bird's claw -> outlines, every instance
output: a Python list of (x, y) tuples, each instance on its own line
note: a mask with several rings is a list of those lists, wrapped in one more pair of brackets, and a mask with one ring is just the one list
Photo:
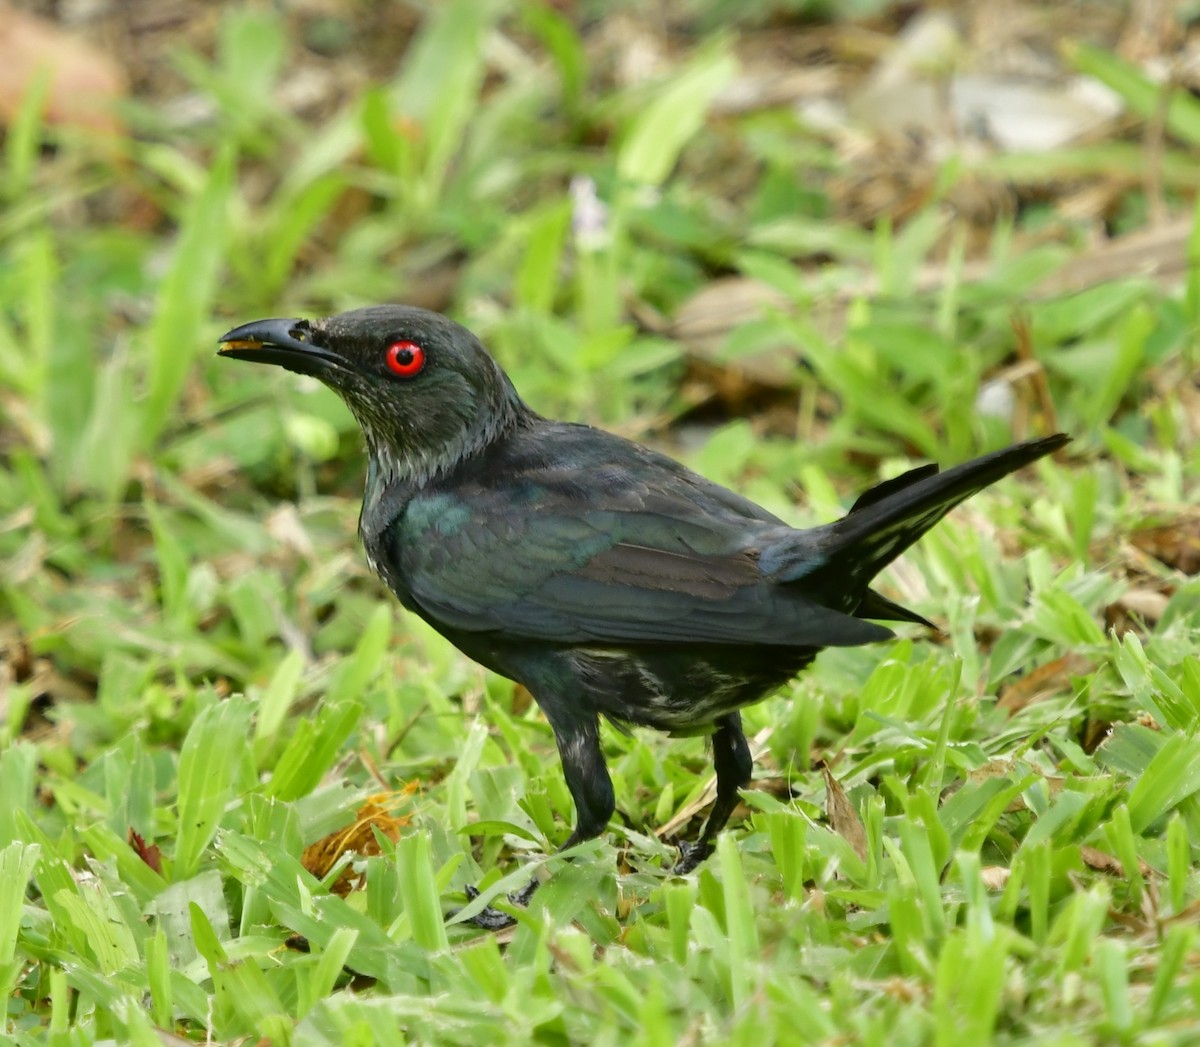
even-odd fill
[(713, 850), (713, 845), (704, 839), (694, 842), (683, 841), (679, 843), (680, 856), (672, 871), (677, 875), (685, 875), (691, 872), (707, 859)]
[(509, 895), (509, 899), (512, 904), (525, 908), (528, 907), (540, 883), (539, 879), (533, 878), (520, 890)]
[[(512, 916), (491, 906), (486, 906), (473, 916), (468, 918), (465, 922), (489, 931), (498, 931), (514, 925), (516, 921)], [(469, 902), (475, 899), (480, 893), (477, 888), (472, 885), (467, 885), (464, 892)], [(451, 915), (459, 911), (455, 910)]]
[[(517, 921), (513, 916), (491, 906), (486, 906), (477, 913), (464, 921), (485, 930), (498, 931), (515, 925)], [(527, 908), (539, 884), (538, 879), (532, 879), (526, 886), (508, 896), (510, 903), (521, 908)], [(479, 890), (472, 885), (467, 885), (464, 891), (469, 902), (479, 896)]]

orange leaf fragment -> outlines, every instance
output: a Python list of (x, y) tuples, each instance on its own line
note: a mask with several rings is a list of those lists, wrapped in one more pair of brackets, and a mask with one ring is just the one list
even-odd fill
[[(410, 824), (410, 817), (393, 813), (403, 806), (420, 785), (415, 779), (399, 791), (379, 793), (368, 797), (359, 809), (352, 824), (329, 834), (306, 847), (301, 860), (306, 870), (319, 879), (323, 879), (345, 853), (353, 853), (363, 857), (378, 856), (381, 852), (375, 830), (394, 842), (399, 839), (402, 828)], [(333, 893), (343, 896), (362, 886), (362, 876), (356, 876), (349, 864), (331, 887)]]

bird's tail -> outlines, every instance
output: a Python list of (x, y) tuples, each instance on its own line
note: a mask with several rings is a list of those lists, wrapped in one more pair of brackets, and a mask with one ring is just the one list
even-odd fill
[(1044, 438), (1023, 442), (939, 472), (935, 465), (922, 466), (869, 489), (856, 501), (846, 516), (829, 527), (821, 542), (820, 566), (805, 574), (805, 585), (825, 583), (836, 587), (859, 606), (853, 611), (858, 617), (925, 622), (922, 618), (867, 588), (874, 577), (957, 505), (1014, 471), (1062, 447), (1071, 439), (1063, 433)]

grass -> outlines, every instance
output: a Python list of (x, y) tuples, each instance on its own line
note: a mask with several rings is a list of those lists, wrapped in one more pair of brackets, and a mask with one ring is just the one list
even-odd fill
[[(1037, 297), (1033, 288), (1077, 249), (1070, 222), (1030, 211), (992, 229), (987, 279), (959, 280), (966, 238), (935, 194), (908, 222), (862, 227), (836, 215), (834, 152), (785, 109), (705, 120), (710, 101), (738, 75), (736, 35), (699, 39), (650, 83), (614, 86), (577, 27), (550, 5), (459, 1), (429, 9), (395, 77), (353, 94), (333, 117), (306, 126), (272, 99), (299, 52), (288, 25), (266, 11), (225, 11), (213, 62), (182, 52), (175, 67), (208, 105), (205, 123), (180, 131), (151, 98), (127, 109), (134, 135), (114, 146), (42, 123), (36, 89), (5, 137), (0, 286), (0, 964), (8, 1036), (17, 1044), (261, 1040), (277, 1043), (1173, 1044), (1197, 1038), (1200, 801), (1200, 586), (1137, 548), (1131, 533), (1196, 511), (1194, 275), (1177, 291), (1132, 276), (1069, 296)], [(804, 677), (745, 714), (758, 757), (756, 786), (711, 861), (686, 879), (670, 875), (675, 849), (654, 830), (696, 831), (711, 773), (703, 739), (605, 733), (619, 813), (606, 839), (584, 846), (573, 864), (551, 856), (573, 818), (548, 727), (524, 694), (471, 664), (393, 602), (367, 571), (354, 535), (363, 462), (352, 420), (327, 391), (212, 358), (223, 329), (259, 315), (314, 314), (417, 293), (428, 270), (457, 268), (451, 310), (482, 334), (536, 408), (655, 440), (800, 525), (832, 518), (862, 486), (923, 457), (954, 461), (1012, 438), (1022, 412), (1040, 426), (1051, 401), (1073, 448), (957, 510), (889, 575), (889, 589), (943, 626), (944, 636), (825, 653)], [(672, 314), (717, 274), (754, 275), (799, 308), (768, 310), (728, 334), (718, 371), (760, 347), (801, 347), (805, 362), (752, 418), (726, 417), (683, 448), (697, 381), (669, 327), (632, 318)], [(464, 904), (467, 883), (498, 901), (536, 869), (549, 877), (513, 933), (491, 937), (442, 914)], [(1196, 103), (1178, 92), (1166, 110), (1165, 171), (1176, 206), (1186, 206)], [(1071, 60), (1120, 92), (1135, 115), (1160, 111), (1139, 71), (1083, 44)], [(1047, 402), (1016, 382), (1014, 415), (981, 413), (979, 389), (1024, 353), (1044, 377)], [(314, 873), (304, 848), (354, 824), (369, 798), (383, 795), (393, 814), (362, 821), (362, 850)], [(1009, 158), (986, 176), (1051, 181), (1077, 161), (1065, 154)], [(590, 231), (572, 228), (571, 177), (590, 177), (607, 213)], [(1105, 142), (1088, 155), (1096, 176), (1127, 180), (1134, 143)], [(849, 289), (844, 329), (833, 336), (812, 315), (822, 298)], [(916, 289), (912, 274), (930, 259), (948, 268), (938, 290)], [(1026, 224), (1059, 220), (1057, 243), (1032, 246)], [(942, 194), (975, 171), (951, 162), (939, 174)], [(1154, 615), (1121, 610), (1146, 591), (1162, 595)], [(721, 187), (726, 162), (754, 175), (737, 191)], [(333, 891), (348, 863), (363, 889)], [(133, 221), (133, 199), (156, 220)]]

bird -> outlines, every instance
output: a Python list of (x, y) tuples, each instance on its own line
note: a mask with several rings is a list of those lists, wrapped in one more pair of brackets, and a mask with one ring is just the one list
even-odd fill
[(599, 722), (710, 736), (717, 795), (697, 840), (681, 843), (676, 872), (690, 872), (711, 853), (754, 769), (739, 710), (770, 695), (811, 663), (820, 650), (884, 641), (895, 634), (881, 622), (933, 624), (871, 587), (876, 575), (961, 502), (1013, 472), (1066, 445), (1063, 433), (1021, 442), (943, 471), (928, 463), (871, 487), (835, 522), (799, 530), (749, 499), (706, 479), (669, 456), (599, 428), (542, 417), (524, 402), (506, 373), (471, 331), (439, 313), (398, 304), (359, 308), (323, 319), (273, 318), (245, 323), (221, 337), (220, 356), (273, 365), (321, 380), (342, 398), (362, 429), (367, 451), (365, 492), (358, 527), (369, 565), (407, 610), (421, 617), (469, 658), (528, 689), (551, 726), (576, 817), (563, 849), (604, 833), (616, 806), (601, 742)]

